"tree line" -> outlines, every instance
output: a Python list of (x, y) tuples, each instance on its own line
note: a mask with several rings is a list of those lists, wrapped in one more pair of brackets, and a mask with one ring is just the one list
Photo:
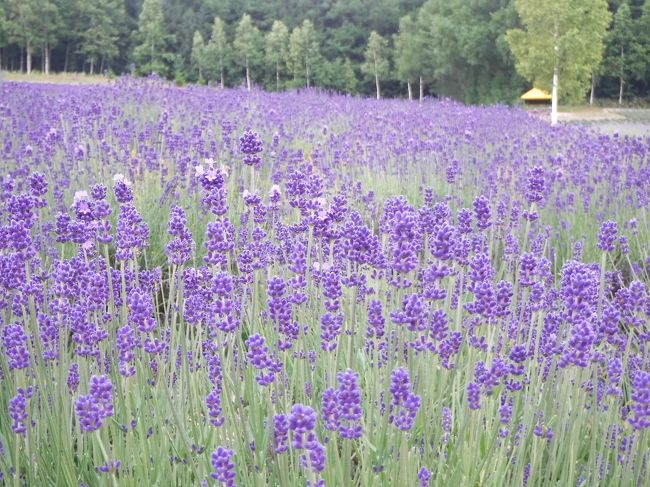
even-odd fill
[(180, 82), (210, 83), (222, 86), (258, 85), (270, 91), (313, 86), (344, 92), (415, 98), (430, 95), (449, 97), (472, 103), (511, 102), (531, 83), (552, 90), (554, 71), (559, 82), (559, 96), (568, 101), (597, 97), (617, 100), (647, 98), (650, 89), (650, 0), (215, 0), (0, 0), (0, 69), (20, 71), (73, 71), (148, 74), (153, 73)]

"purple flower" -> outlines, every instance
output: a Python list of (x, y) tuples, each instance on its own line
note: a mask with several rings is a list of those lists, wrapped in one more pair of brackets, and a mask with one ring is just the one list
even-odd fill
[(275, 415), (273, 419), (274, 443), (275, 453), (279, 454), (284, 452), (288, 450), (288, 441), (289, 421), (286, 415), (280, 414), (282, 415)]
[(536, 166), (529, 170), (526, 189), (526, 198), (529, 203), (538, 202), (543, 199), (545, 184), (544, 185), (545, 172), (544, 168), (540, 166)]
[(480, 389), (479, 385), (471, 381), (467, 386), (467, 397), (469, 408), (473, 410), (477, 410), (480, 409)]
[(418, 475), (419, 483), (419, 487), (427, 487), (429, 486), (429, 482), (432, 475), (431, 474), (426, 467), (422, 467), (419, 472)]
[(43, 196), (47, 193), (48, 189), (48, 183), (43, 173), (35, 172), (29, 177), (28, 181), (30, 189), (31, 194), (37, 197)]
[(2, 330), (2, 337), (5, 354), (7, 358), (7, 363), (10, 370), (17, 369), (24, 369), (30, 366), (30, 357), (27, 348), (27, 335), (26, 335), (22, 325), (18, 324), (8, 325)]
[(328, 388), (323, 392), (321, 414), (325, 422), (324, 428), (331, 431), (338, 431), (339, 427), (339, 410), (336, 391), (332, 388)]
[(313, 430), (315, 426), (317, 415), (315, 411), (311, 407), (300, 404), (294, 404), (288, 418), (289, 424), (289, 428), (293, 433), (293, 439), (292, 444), (294, 448), (298, 449), (305, 448), (305, 435)]
[(239, 143), (239, 149), (242, 154), (244, 154), (244, 158), (243, 162), (247, 165), (259, 168), (261, 165), (261, 158), (258, 154), (262, 152), (263, 150), (262, 142), (257, 133), (247, 130), (241, 137)]
[(545, 439), (549, 442), (551, 441), (554, 435), (552, 430), (549, 426), (537, 424), (534, 429), (534, 434), (539, 437)]
[(67, 380), (67, 384), (70, 392), (74, 394), (78, 387), (80, 379), (79, 374), (78, 367), (78, 363), (72, 363), (69, 370)]
[(632, 404), (631, 408), (634, 415), (628, 420), (635, 430), (641, 430), (650, 427), (650, 372), (638, 370), (634, 375), (632, 381)]
[(92, 432), (98, 429), (102, 426), (102, 419), (99, 406), (94, 400), (91, 395), (81, 395), (75, 403), (75, 411), (79, 419), (79, 422), (82, 432)]
[(28, 417), (27, 410), (27, 400), (32, 396), (32, 391), (31, 387), (26, 390), (19, 388), (17, 390), (17, 395), (12, 398), (9, 402), (9, 415), (12, 421), (11, 428), (14, 433), (24, 435), (26, 431), (26, 425), (25, 423)]
[(113, 411), (112, 384), (106, 376), (92, 376), (90, 380), (90, 393), (79, 397), (75, 404), (75, 411), (79, 419), (79, 423), (82, 431), (87, 432), (95, 431), (101, 427), (104, 419), (113, 415)]
[(613, 221), (604, 221), (601, 226), (598, 237), (599, 238), (598, 247), (605, 252), (611, 252), (615, 249), (615, 245), (617, 237), (617, 223)]
[(125, 325), (117, 330), (116, 337), (116, 346), (118, 353), (118, 363), (120, 375), (127, 377), (135, 375), (136, 370), (134, 364), (135, 357), (133, 350), (137, 348), (137, 344), (133, 328), (129, 325)]
[(148, 244), (149, 234), (149, 228), (133, 205), (129, 203), (125, 203), (120, 208), (120, 213), (118, 218), (116, 239), (117, 247), (116, 258), (119, 260), (127, 260), (133, 258), (137, 250), (145, 248)]
[(117, 202), (121, 204), (125, 204), (129, 203), (133, 201), (133, 193), (129, 182), (120, 174), (114, 175), (114, 182), (113, 189)]
[(104, 375), (99, 376), (92, 376), (90, 379), (89, 392), (95, 402), (98, 406), (101, 417), (105, 418), (113, 416), (113, 400), (112, 393), (113, 387), (111, 381)]
[(166, 246), (166, 253), (171, 264), (181, 265), (189, 260), (194, 246), (192, 236), (187, 227), (187, 221), (184, 210), (178, 206), (174, 206), (171, 211), (168, 233), (174, 237)]
[(473, 205), (474, 213), (476, 217), (477, 222), (477, 226), (480, 230), (484, 230), (488, 228), (492, 225), (491, 219), (491, 212), (490, 208), (489, 201), (485, 196), (481, 195), (474, 200)]
[(339, 313), (338, 314), (334, 314), (327, 312), (321, 318), (321, 348), (325, 351), (332, 352), (337, 346), (337, 339), (340, 334), (343, 323), (343, 315)]
[(407, 430), (411, 429), (420, 406), (420, 396), (410, 392), (410, 380), (408, 370), (404, 368), (397, 368), (392, 372), (391, 377), (390, 393), (392, 397), (391, 402), (391, 415), (389, 422), (394, 423), (397, 428), (401, 430)]
[(341, 437), (348, 439), (356, 439), (360, 437), (362, 433), (361, 420), (362, 413), (361, 402), (361, 391), (358, 385), (359, 374), (349, 369), (344, 372), (337, 373), (337, 377), (339, 385), (337, 391), (339, 430)]
[(141, 333), (148, 333), (152, 331), (156, 328), (156, 321), (153, 315), (153, 300), (150, 294), (139, 288), (135, 287), (130, 290), (127, 298), (128, 314), (129, 322), (138, 329)]
[(382, 312), (382, 303), (378, 300), (371, 300), (368, 307), (368, 327), (365, 335), (369, 338), (375, 337), (378, 339), (382, 338), (385, 332), (384, 328), (385, 322)]
[(260, 334), (256, 334), (249, 337), (245, 343), (248, 348), (248, 351), (246, 355), (253, 367), (263, 372), (255, 377), (259, 385), (266, 386), (274, 381), (276, 372), (281, 365), (272, 360), (268, 353), (268, 348), (265, 344), (265, 340)]
[(211, 456), (211, 463), (214, 471), (211, 475), (211, 477), (223, 483), (228, 487), (233, 487), (236, 485), (235, 481), (236, 475), (234, 462), (232, 460), (234, 453), (232, 450), (219, 446), (213, 452)]
[(206, 397), (206, 405), (208, 410), (208, 414), (210, 421), (214, 426), (219, 427), (224, 423), (225, 419), (222, 415), (221, 398), (221, 392), (220, 388), (214, 388)]

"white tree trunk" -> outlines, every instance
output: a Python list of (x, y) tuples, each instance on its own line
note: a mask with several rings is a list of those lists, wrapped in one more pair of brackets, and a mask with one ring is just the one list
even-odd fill
[(557, 67), (554, 67), (552, 83), (552, 93), (551, 116), (551, 125), (556, 125), (558, 121), (558, 78)]
[(379, 77), (377, 73), (375, 74), (376, 90), (376, 97), (379, 101), (380, 97), (380, 86)]
[(421, 76), (419, 79), (419, 102), (422, 103), (423, 101), (424, 96), (423, 81)]
[(592, 73), (591, 87), (590, 94), (589, 104), (592, 105), (593, 105), (595, 98), (595, 75), (596, 74)]
[(622, 46), (621, 48), (621, 74), (619, 77), (619, 95), (618, 104), (621, 105), (623, 100), (624, 81), (622, 73), (623, 73), (622, 67), (624, 62), (624, 50)]
[(412, 86), (410, 80), (407, 80), (408, 96), (409, 101), (413, 100), (412, 99)]
[(249, 66), (248, 59), (246, 59), (246, 76), (247, 90), (250, 91), (251, 89), (250, 71)]
[(624, 81), (622, 77), (620, 77), (619, 80), (619, 93), (618, 104), (621, 105), (622, 105), (623, 100), (624, 86)]
[(64, 61), (64, 72), (67, 73), (69, 64), (69, 60), (71, 47), (70, 43), (67, 43), (66, 45), (66, 49)]
[(27, 74), (31, 74), (32, 66), (32, 55), (31, 44), (28, 40), (26, 47), (26, 64)]
[(44, 47), (44, 71), (46, 75), (49, 75), (50, 67), (50, 48), (48, 43), (46, 43)]

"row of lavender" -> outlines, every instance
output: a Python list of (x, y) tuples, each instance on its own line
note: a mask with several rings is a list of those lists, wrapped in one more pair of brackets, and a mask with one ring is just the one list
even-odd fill
[(378, 102), (315, 94), (273, 94), (174, 88), (150, 82), (122, 82), (108, 87), (1, 86), (0, 119), (3, 176), (0, 239), (1, 378), (0, 459), (3, 482), (15, 485), (191, 484), (262, 485), (570, 485), (644, 485), (648, 479), (650, 409), (648, 203), (650, 195), (649, 140), (600, 137), (576, 128), (550, 128), (506, 107), (470, 108), (448, 103)]

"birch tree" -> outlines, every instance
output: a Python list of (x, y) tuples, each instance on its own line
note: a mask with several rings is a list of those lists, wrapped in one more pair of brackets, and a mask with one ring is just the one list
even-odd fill
[(279, 91), (280, 87), (280, 72), (286, 66), (288, 57), (289, 31), (285, 24), (281, 21), (276, 20), (273, 24), (271, 30), (266, 36), (265, 55), (267, 62), (272, 66), (275, 71), (276, 83), (276, 90)]
[(551, 123), (556, 125), (558, 101), (560, 95), (568, 101), (579, 100), (590, 87), (592, 73), (602, 60), (606, 36), (611, 17), (606, 0), (515, 0), (514, 4), (523, 24), (524, 29), (510, 29), (505, 36), (516, 61), (516, 69), (523, 77), (542, 88), (551, 88), (552, 98)]
[(228, 45), (225, 30), (225, 25), (222, 19), (218, 17), (215, 17), (212, 26), (212, 30), (210, 39), (206, 47), (206, 68), (209, 73), (213, 73), (213, 67), (216, 67), (216, 73), (218, 73), (221, 88), (224, 88), (224, 71), (226, 55), (228, 50)]
[(389, 69), (389, 64), (387, 56), (388, 48), (388, 42), (375, 31), (371, 31), (365, 52), (365, 61), (361, 69), (367, 74), (374, 76), (376, 91), (376, 98), (380, 99), (381, 95), (380, 88), (380, 78), (386, 75)]
[(235, 36), (234, 45), (238, 58), (238, 65), (245, 67), (246, 84), (247, 90), (251, 91), (251, 68), (256, 65), (260, 55), (260, 33), (258, 29), (252, 22), (250, 15), (244, 14), (237, 27)]

